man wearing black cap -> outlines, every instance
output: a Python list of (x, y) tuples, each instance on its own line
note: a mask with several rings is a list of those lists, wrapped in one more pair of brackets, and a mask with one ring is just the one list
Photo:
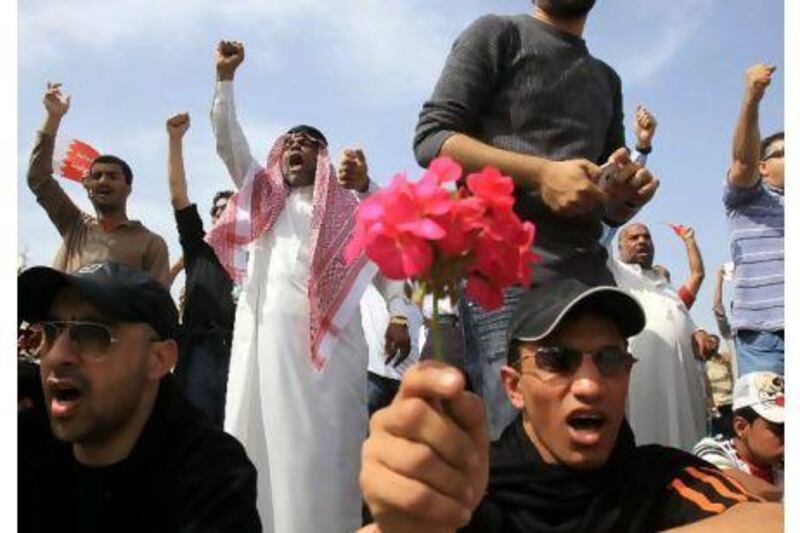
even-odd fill
[(512, 322), (508, 365), (503, 370), (503, 381), (510, 401), (521, 413), (489, 450), (481, 400), (464, 390), (464, 378), (457, 372), (436, 362), (410, 369), (393, 404), (373, 416), (364, 452), (361, 480), (366, 500), (379, 526), (365, 531), (452, 531), (460, 527), (469, 532), (581, 532), (660, 531), (707, 519), (704, 525), (723, 531), (780, 531), (782, 507), (768, 504), (749, 504), (756, 501), (716, 468), (680, 450), (655, 445), (638, 447), (623, 414), (631, 370), (637, 359), (627, 351), (627, 339), (643, 329), (645, 315), (637, 301), (616, 287), (589, 287), (573, 280), (564, 280), (542, 289), (533, 289), (524, 296)]
[(261, 531), (255, 504), (256, 471), (236, 439), (214, 428), (183, 397), (169, 372), (177, 360), (177, 311), (167, 290), (150, 276), (116, 263), (100, 263), (86, 266), (72, 276), (46, 267), (31, 268), (19, 277), (19, 316), (42, 329), (41, 377), (50, 431), (21, 414), (19, 437), (20, 531)]
[(361, 443), (366, 433), (368, 348), (361, 322), (359, 299), (372, 278), (387, 303), (390, 318), (386, 331), (385, 349), (398, 365), (411, 351), (405, 311), (408, 305), (401, 281), (387, 281), (363, 255), (350, 263), (343, 254), (355, 227), (354, 212), (370, 185), (365, 157), (360, 150), (346, 150), (337, 170), (332, 166), (325, 137), (315, 127), (294, 126), (275, 141), (264, 163), (255, 161), (235, 112), (233, 89), (234, 73), (244, 59), (244, 45), (226, 40), (218, 45), (216, 59), (217, 81), (211, 115), (218, 151), (238, 189), (206, 238), (233, 279), (243, 284), (235, 319), (225, 411), (224, 429), (239, 438), (253, 460), (259, 473), (258, 507), (266, 532), (352, 531), (361, 525), (361, 500), (358, 482)]

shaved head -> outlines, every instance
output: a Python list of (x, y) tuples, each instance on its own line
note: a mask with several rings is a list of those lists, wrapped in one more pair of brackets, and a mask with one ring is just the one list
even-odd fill
[(636, 264), (640, 266), (644, 269), (651, 269), (653, 265), (654, 253), (654, 247), (649, 230), (646, 225), (639, 223), (633, 223), (624, 227), (620, 232), (618, 243), (620, 259), (625, 263), (630, 264)]

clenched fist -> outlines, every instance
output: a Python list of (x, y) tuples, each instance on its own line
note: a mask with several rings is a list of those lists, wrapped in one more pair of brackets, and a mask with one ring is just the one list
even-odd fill
[(190, 118), (188, 113), (180, 113), (169, 118), (166, 123), (166, 128), (168, 133), (171, 138), (182, 138), (190, 126)]
[(365, 156), (361, 149), (349, 149), (347, 148), (342, 151), (337, 172), (337, 177), (339, 182), (343, 187), (360, 192), (366, 192), (369, 186), (368, 169)]
[(637, 105), (634, 121), (634, 130), (637, 141), (637, 147), (644, 148), (650, 147), (657, 127), (657, 122), (654, 116), (642, 105)]
[(245, 55), (244, 45), (237, 41), (223, 41), (219, 42), (216, 51), (216, 64), (217, 76), (219, 81), (233, 81), (235, 72), (239, 65), (243, 62)]
[(43, 100), (44, 106), (48, 114), (53, 117), (59, 119), (69, 111), (71, 97), (69, 95), (65, 96), (62, 96), (61, 89), (61, 83), (53, 83), (47, 82), (47, 89)]
[(747, 95), (754, 101), (759, 102), (763, 97), (768, 86), (770, 85), (772, 76), (776, 69), (776, 65), (758, 64), (749, 68), (746, 72), (746, 85)]

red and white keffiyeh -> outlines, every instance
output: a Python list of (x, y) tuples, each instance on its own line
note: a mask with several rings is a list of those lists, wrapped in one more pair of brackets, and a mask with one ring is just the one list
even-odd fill
[[(308, 285), (310, 320), (310, 340), (312, 365), (318, 370), (322, 370), (335, 345), (336, 337), (348, 323), (359, 303), (361, 294), (377, 270), (363, 255), (348, 265), (343, 253), (355, 227), (354, 213), (359, 201), (355, 193), (339, 185), (326, 147), (319, 147), (314, 186), (310, 247), (310, 267)], [(206, 240), (215, 251), (222, 265), (237, 284), (244, 280), (247, 270), (247, 246), (272, 228), (285, 205), (290, 189), (283, 179), (281, 164), (285, 135), (278, 138), (268, 154), (265, 168), (247, 176), (241, 189), (232, 196), (216, 224), (206, 235)]]

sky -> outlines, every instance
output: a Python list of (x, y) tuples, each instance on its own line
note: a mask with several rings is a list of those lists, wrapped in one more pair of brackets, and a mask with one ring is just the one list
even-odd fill
[[(208, 114), (213, 92), (215, 44), (222, 38), (243, 41), (247, 56), (236, 77), (237, 110), (256, 159), (262, 159), (277, 134), (296, 123), (312, 123), (326, 133), (335, 155), (345, 146), (363, 146), (373, 180), (385, 185), (398, 170), (420, 175), (410, 147), (419, 110), (431, 93), (453, 41), (468, 24), (485, 13), (514, 14), (530, 12), (531, 4), (524, 0), (406, 0), (400, 3), (375, 0), (305, 0), (153, 1), (141, 0), (25, 1), (18, 4), (18, 120), (17, 125), (18, 253), (25, 253), (28, 265), (50, 264), (61, 239), (25, 184), (25, 172), (35, 132), (45, 117), (41, 99), (47, 81), (60, 81), (73, 103), (61, 126), (61, 140), (76, 137), (128, 160), (135, 175), (128, 213), (165, 238), (173, 261), (181, 254), (167, 188), (165, 120), (172, 114), (188, 110), (193, 120), (184, 148), (189, 192), (208, 224), (208, 208), (215, 191), (232, 186), (216, 154)], [(598, 0), (584, 34), (590, 53), (612, 65), (622, 77), (628, 144), (634, 143), (631, 121), (636, 104), (645, 104), (660, 121), (648, 165), (662, 183), (656, 197), (637, 218), (650, 226), (656, 246), (656, 262), (669, 267), (676, 286), (689, 274), (684, 245), (663, 223), (672, 222), (694, 226), (708, 273), (692, 315), (700, 326), (716, 329), (710, 311), (716, 268), (730, 258), (721, 190), (730, 157), (732, 133), (744, 88), (744, 72), (752, 63), (769, 62), (779, 67), (760, 109), (763, 134), (784, 128), (784, 5), (780, 1), (708, 0)], [(63, 186), (81, 208), (92, 211), (81, 185), (65, 181)]]

